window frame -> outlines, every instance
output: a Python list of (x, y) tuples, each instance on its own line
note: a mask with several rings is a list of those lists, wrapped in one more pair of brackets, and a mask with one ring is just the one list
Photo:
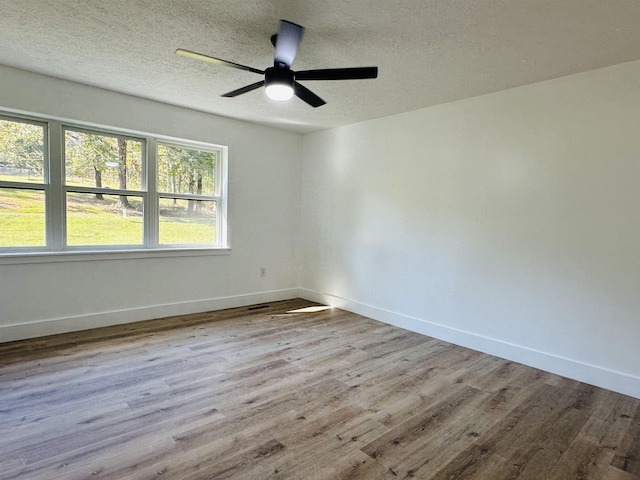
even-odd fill
[[(97, 249), (127, 250), (145, 248), (150, 242), (147, 234), (146, 219), (147, 206), (150, 200), (147, 187), (148, 182), (147, 175), (147, 138), (108, 131), (73, 126), (65, 123), (61, 125), (62, 150), (61, 161), (62, 180), (61, 185), (63, 226), (63, 251), (83, 251)], [(68, 131), (136, 141), (141, 143), (141, 169), (140, 190), (124, 189), (117, 189), (106, 187), (92, 187), (68, 185), (66, 171), (66, 135)], [(140, 244), (80, 245), (68, 245), (67, 218), (67, 203), (68, 193), (93, 194), (98, 194), (114, 196), (125, 196), (138, 197), (142, 199), (143, 209), (142, 236)]]
[[(10, 188), (43, 191), (45, 196), (45, 246), (20, 246), (0, 247), (0, 263), (28, 263), (40, 261), (57, 261), (80, 260), (90, 258), (130, 258), (174, 256), (177, 252), (181, 256), (220, 254), (230, 251), (227, 239), (228, 146), (220, 145), (110, 127), (98, 126), (0, 111), (0, 119), (43, 126), (44, 155), (43, 183), (27, 183), (0, 180), (0, 188)], [(185, 194), (167, 194), (157, 191), (157, 148), (159, 144), (169, 146), (217, 153), (214, 175), (215, 187), (215, 196), (195, 196), (198, 200), (216, 201), (215, 242), (209, 243), (171, 244), (158, 244), (159, 198), (183, 198)], [(69, 130), (131, 140), (141, 142), (141, 180), (140, 190), (107, 188), (67, 185), (65, 167), (65, 134)], [(67, 193), (78, 193), (114, 195), (126, 195), (143, 199), (143, 226), (142, 243), (133, 245), (67, 245), (67, 232), (66, 203)], [(186, 199), (192, 199), (188, 193)]]
[[(156, 182), (155, 191), (157, 198), (155, 203), (159, 211), (159, 204), (160, 199), (178, 199), (189, 200), (212, 201), (216, 203), (216, 218), (215, 223), (216, 241), (214, 247), (218, 242), (218, 236), (223, 235), (224, 242), (226, 243), (226, 231), (222, 232), (223, 223), (221, 219), (221, 204), (227, 202), (223, 202), (222, 194), (226, 187), (223, 177), (223, 164), (226, 165), (226, 161), (222, 160), (223, 152), (218, 148), (212, 148), (208, 146), (196, 148), (191, 144), (179, 141), (173, 141), (156, 139), (154, 153), (156, 157), (154, 166), (157, 170), (158, 165), (157, 158), (158, 146), (161, 146), (202, 151), (216, 154), (216, 158), (214, 170), (214, 195), (206, 195), (160, 192)], [(185, 244), (158, 244), (159, 246), (169, 248), (181, 246)], [(160, 217), (158, 211), (155, 217), (158, 220), (156, 240), (159, 241), (159, 221)], [(155, 177), (157, 183), (158, 174), (156, 170)], [(226, 180), (226, 170), (224, 170), (224, 177)], [(226, 208), (224, 211), (224, 218), (226, 218)]]

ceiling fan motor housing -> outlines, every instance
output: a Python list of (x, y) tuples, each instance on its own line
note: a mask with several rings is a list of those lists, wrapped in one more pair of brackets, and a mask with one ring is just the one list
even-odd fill
[(289, 87), (293, 89), (294, 81), (294, 74), (292, 70), (284, 66), (276, 66), (265, 69), (265, 86), (276, 85), (284, 85)]

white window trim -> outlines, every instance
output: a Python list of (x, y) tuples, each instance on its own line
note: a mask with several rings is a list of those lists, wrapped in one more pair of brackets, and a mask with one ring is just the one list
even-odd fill
[[(45, 207), (47, 247), (0, 247), (0, 265), (9, 264), (109, 260), (143, 258), (182, 257), (217, 255), (229, 255), (231, 251), (228, 241), (228, 147), (220, 145), (116, 128), (85, 124), (4, 111), (0, 111), (0, 119), (19, 121), (44, 126), (44, 151), (45, 159), (43, 183), (30, 184), (0, 180), (0, 187), (20, 187), (44, 191), (46, 199)], [(157, 191), (157, 176), (156, 153), (158, 144), (217, 153), (214, 196), (197, 196), (198, 200), (217, 202), (216, 228), (216, 244), (178, 244), (174, 245), (158, 244), (158, 198), (194, 198), (189, 194), (167, 194)], [(100, 189), (95, 187), (67, 187), (64, 183), (64, 130), (87, 132), (135, 140), (143, 142), (142, 181), (141, 190)], [(94, 193), (98, 191), (110, 195), (126, 194), (132, 196), (142, 197), (145, 206), (142, 245), (113, 245), (65, 246), (66, 210), (65, 205), (67, 192)]]

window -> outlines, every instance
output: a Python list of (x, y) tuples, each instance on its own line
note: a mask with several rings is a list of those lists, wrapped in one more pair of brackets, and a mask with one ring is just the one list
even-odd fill
[(145, 140), (64, 128), (64, 185), (66, 228), (66, 246), (115, 245), (140, 246), (144, 244), (143, 216), (146, 196), (142, 190)]
[(47, 163), (45, 159), (47, 141), (45, 124), (33, 122), (19, 121), (0, 116), (0, 247), (44, 247), (46, 243), (46, 224), (45, 215), (47, 195)]
[(159, 202), (159, 241), (160, 245), (198, 243), (211, 238), (216, 238), (217, 206), (220, 201), (219, 193), (220, 187), (215, 174), (218, 152), (214, 150), (208, 151), (194, 149), (177, 145), (158, 143), (157, 150), (157, 162)]
[(3, 115), (0, 119), (0, 253), (126, 250), (226, 247), (226, 147), (91, 129), (63, 124), (59, 122), (15, 117)]

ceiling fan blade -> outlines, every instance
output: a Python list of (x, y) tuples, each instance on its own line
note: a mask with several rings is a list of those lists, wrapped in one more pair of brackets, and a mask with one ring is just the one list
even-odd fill
[(183, 49), (177, 49), (175, 53), (181, 56), (194, 59), (208, 62), (238, 69), (248, 71), (259, 74), (264, 74), (264, 71), (247, 66), (224, 60), (191, 51)]
[(264, 85), (264, 80), (255, 83), (235, 90), (221, 95), (222, 97), (226, 97), (228, 98), (233, 97), (249, 92), (258, 88), (259, 88)]
[(295, 95), (313, 107), (316, 108), (326, 104), (326, 102), (307, 88), (297, 82), (294, 82), (294, 91)]
[(353, 68), (321, 69), (315, 70), (308, 70), (295, 72), (295, 78), (298, 80), (339, 80), (362, 79), (368, 79), (377, 78), (378, 71), (378, 67), (355, 67)]
[(280, 24), (276, 43), (274, 60), (276, 64), (283, 64), (287, 67), (290, 68), (295, 58), (304, 33), (304, 27), (285, 20), (280, 20)]

